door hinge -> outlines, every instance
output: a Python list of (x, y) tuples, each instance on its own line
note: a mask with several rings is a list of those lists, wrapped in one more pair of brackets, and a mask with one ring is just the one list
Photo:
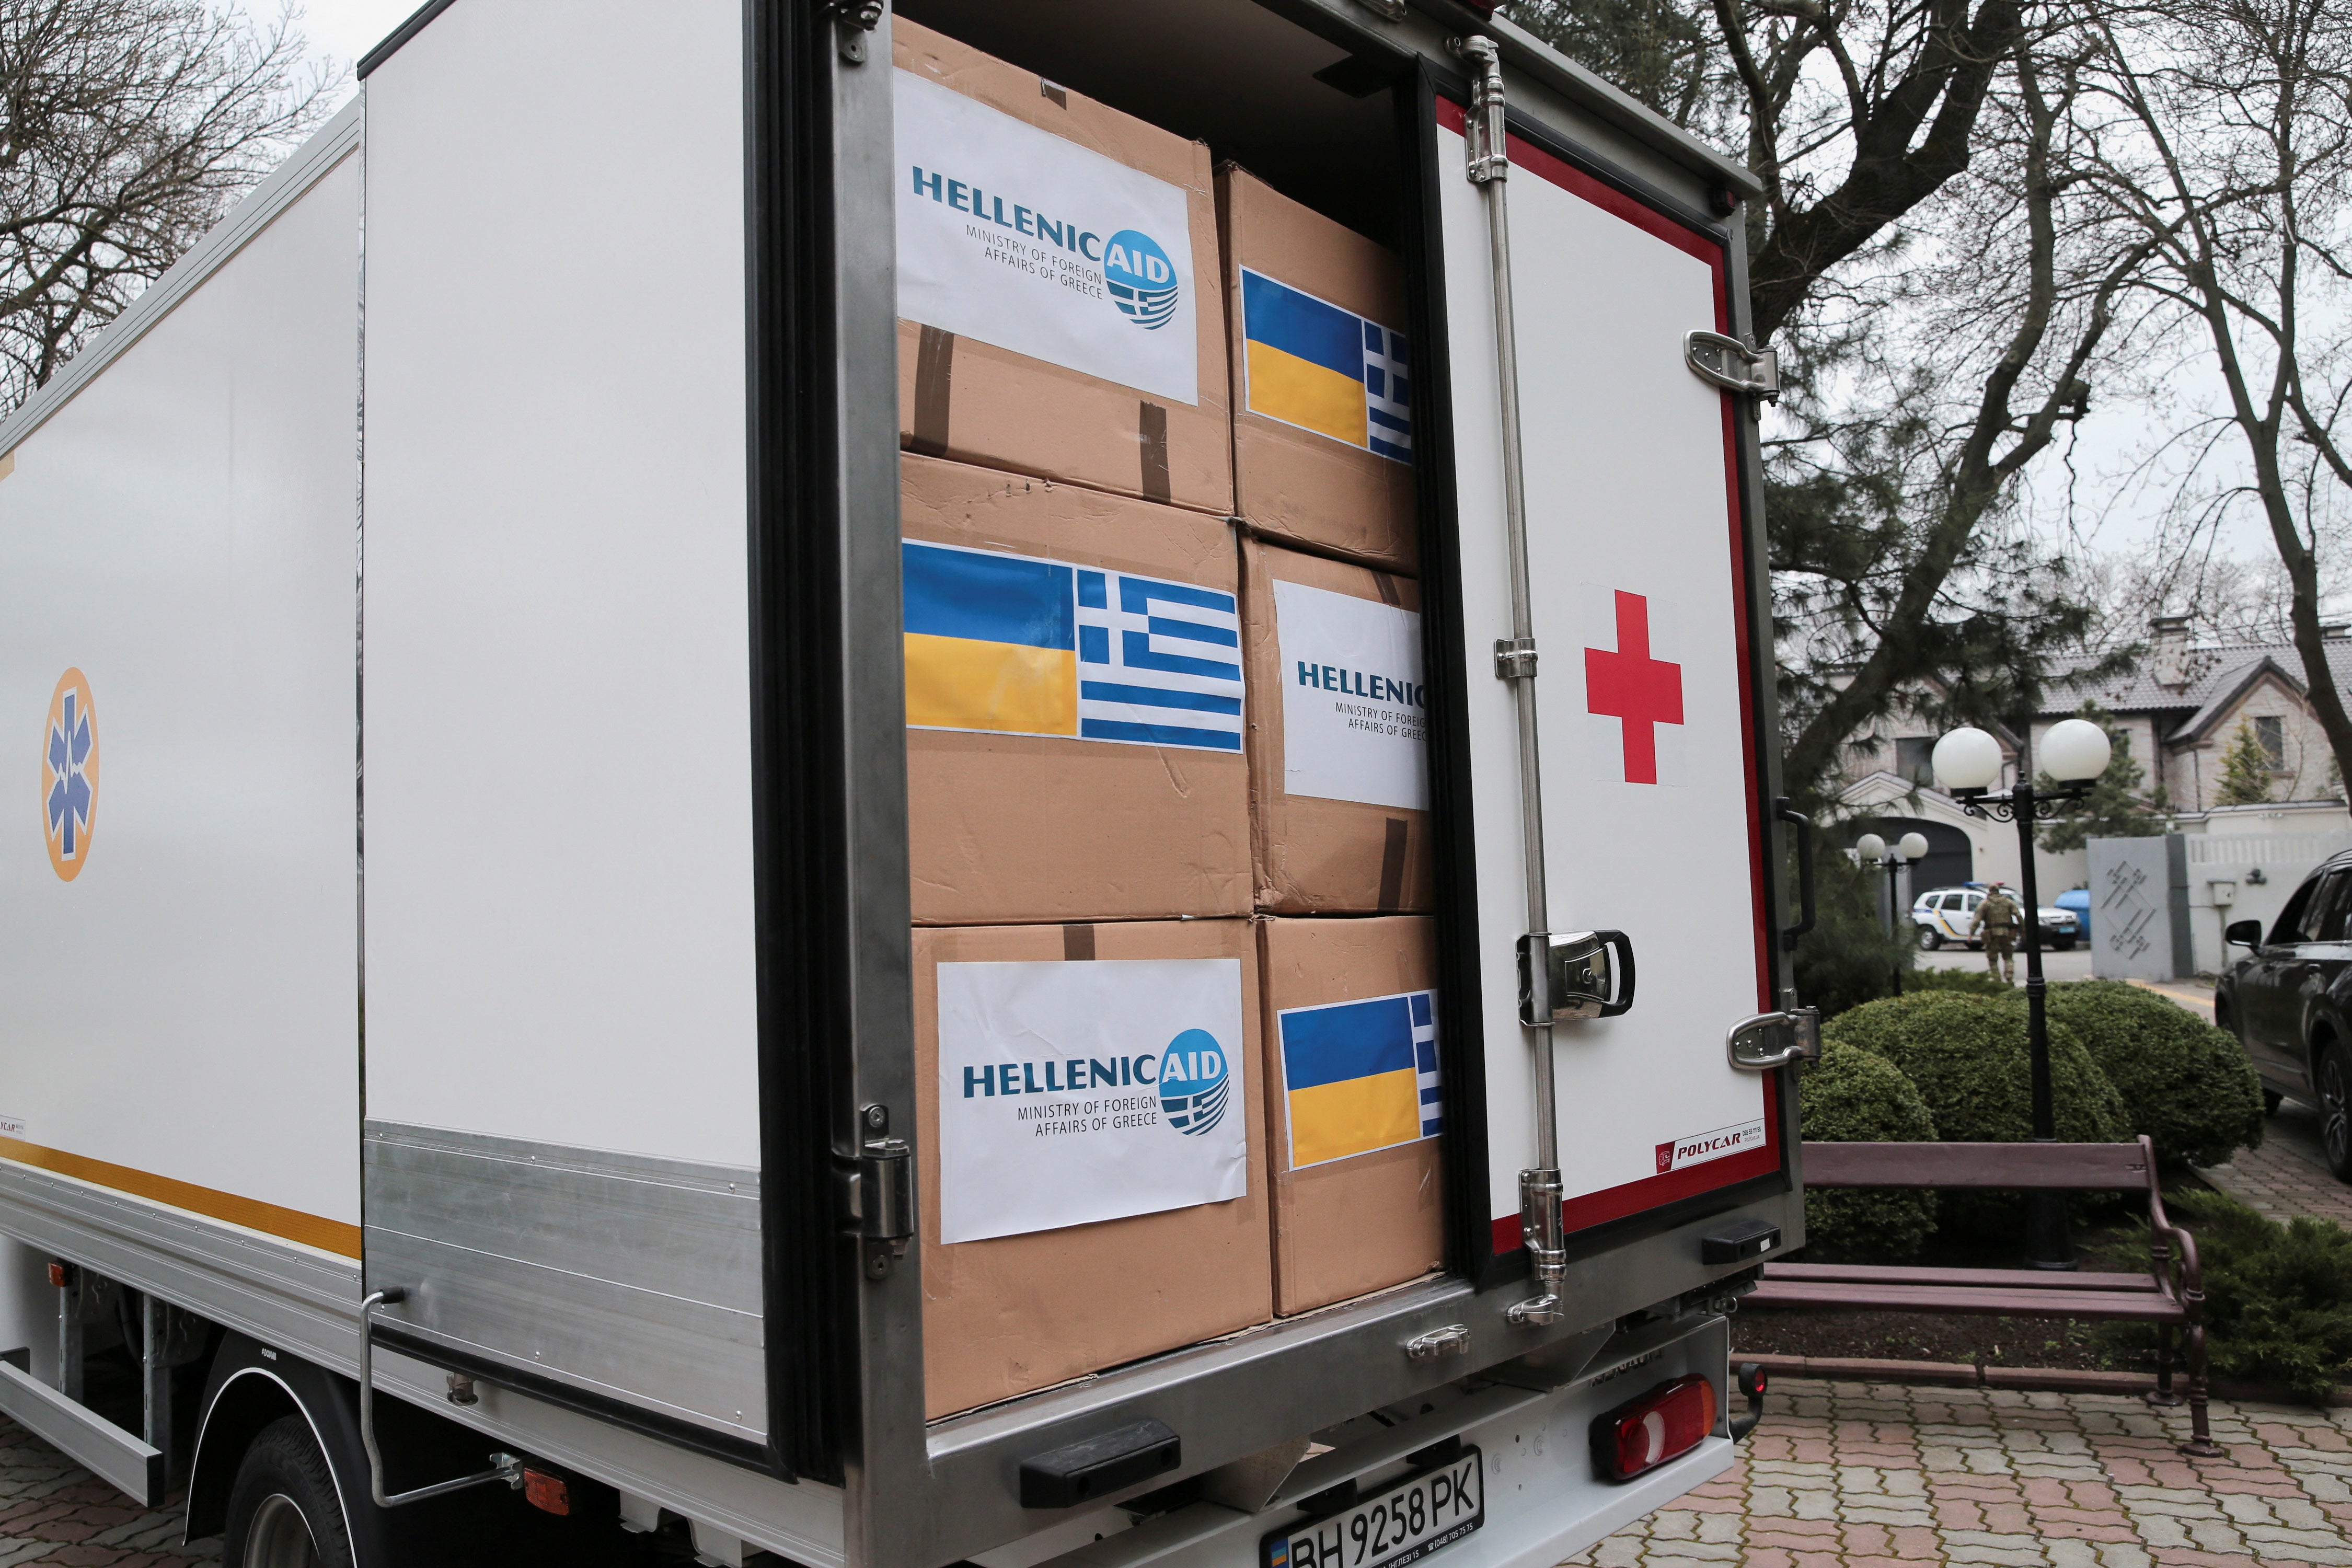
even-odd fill
[[(894, 1259), (904, 1256), (915, 1232), (916, 1209), (911, 1145), (904, 1139), (887, 1136), (866, 1136), (855, 1157), (836, 1156), (835, 1179), (838, 1215), (843, 1230), (859, 1240), (862, 1272), (869, 1279), (887, 1278)], [(885, 1107), (869, 1104), (860, 1114), (864, 1131), (887, 1132), (887, 1113)]]
[(864, 65), (867, 58), (866, 36), (876, 28), (884, 9), (883, 0), (821, 0), (821, 10), (834, 21), (838, 54), (848, 64)]
[(1785, 1010), (1749, 1016), (1732, 1026), (1727, 1036), (1727, 1055), (1731, 1066), (1743, 1070), (1764, 1072), (1797, 1061), (1816, 1061), (1821, 1054), (1820, 1015), (1817, 1008), (1793, 1007)]
[(1685, 334), (1685, 348), (1687, 367), (1704, 380), (1723, 389), (1776, 403), (1781, 391), (1776, 349), (1757, 349), (1746, 341), (1709, 331), (1693, 331)]
[(1536, 640), (1532, 637), (1511, 639), (1497, 638), (1495, 643), (1495, 658), (1497, 678), (1507, 680), (1531, 679), (1537, 674), (1538, 658)]

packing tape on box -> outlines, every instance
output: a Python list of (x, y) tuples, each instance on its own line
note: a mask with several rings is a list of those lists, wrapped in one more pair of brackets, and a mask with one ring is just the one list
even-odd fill
[(1165, 503), (1171, 500), (1168, 433), (1168, 410), (1162, 405), (1145, 401), (1139, 404), (1139, 432), (1140, 449), (1140, 492), (1146, 500)]
[(1409, 831), (1407, 819), (1388, 816), (1385, 820), (1385, 836), (1377, 907), (1383, 911), (1395, 910), (1402, 901)]
[(943, 457), (948, 447), (955, 334), (926, 324), (919, 329), (916, 372), (915, 404), (908, 449), (928, 457)]

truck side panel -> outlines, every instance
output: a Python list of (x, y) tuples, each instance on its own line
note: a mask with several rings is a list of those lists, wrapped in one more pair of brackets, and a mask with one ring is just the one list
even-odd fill
[(352, 773), (357, 719), (352, 668), (360, 174), (350, 153), (13, 448), (0, 499), (0, 731), (16, 737), (0, 847), (0, 1156), (351, 1258), (359, 1254), (357, 922)]
[(444, 12), (368, 77), (363, 647), (369, 1284), (411, 1291), (387, 1330), (750, 1441), (764, 1432), (746, 509), (742, 14), (724, 0), (664, 6), (474, 0)]

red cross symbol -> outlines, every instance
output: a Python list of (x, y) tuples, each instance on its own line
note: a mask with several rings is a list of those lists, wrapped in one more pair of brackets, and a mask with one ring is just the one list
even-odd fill
[(1655, 725), (1684, 723), (1680, 665), (1650, 658), (1648, 602), (1645, 596), (1619, 591), (1614, 594), (1617, 650), (1588, 648), (1584, 651), (1589, 711), (1622, 721), (1624, 779), (1630, 783), (1654, 784), (1658, 782)]

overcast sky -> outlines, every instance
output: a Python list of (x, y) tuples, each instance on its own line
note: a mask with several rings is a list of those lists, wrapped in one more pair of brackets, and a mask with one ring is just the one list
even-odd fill
[[(337, 98), (347, 96), (353, 83), (349, 74), (358, 58), (391, 32), (419, 5), (420, 0), (299, 0), (301, 15), (297, 24), (310, 46), (312, 58), (341, 68), (346, 75)], [(276, 15), (276, 0), (237, 0), (247, 13), (266, 19)]]
[[(351, 73), (357, 60), (415, 10), (422, 0), (298, 0), (302, 11), (298, 24), (310, 44), (312, 58), (343, 72), (337, 94), (338, 104), (356, 86)], [(2079, 431), (2075, 456), (2080, 497), (2112, 494), (2114, 479), (2153, 438), (2153, 429), (2140, 411), (2106, 402)], [(2105, 551), (2127, 550), (2147, 543), (2155, 531), (2156, 497), (2136, 493), (2107, 510), (2104, 526), (2091, 530), (2093, 548)], [(2222, 531), (2221, 554), (2267, 555), (2268, 539), (2253, 509), (2246, 506)], [(265, 18), (275, 15), (279, 0), (232, 0), (249, 14)], [(2063, 488), (2063, 471), (2034, 476), (2039, 484)], [(2053, 456), (2045, 456), (2038, 468), (2058, 470)], [(2082, 508), (2085, 519), (2102, 509), (2094, 502)]]

